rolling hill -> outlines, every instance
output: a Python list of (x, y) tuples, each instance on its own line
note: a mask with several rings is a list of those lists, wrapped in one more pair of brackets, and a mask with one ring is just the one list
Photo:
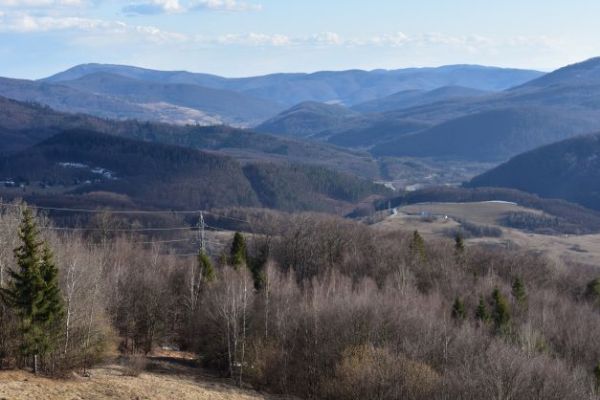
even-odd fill
[(87, 75), (102, 72), (115, 74), (140, 80), (171, 84), (191, 84), (215, 89), (228, 90), (246, 94), (290, 107), (305, 101), (334, 102), (352, 105), (387, 96), (403, 90), (431, 90), (446, 86), (463, 86), (475, 89), (490, 91), (503, 90), (542, 76), (543, 73), (536, 71), (477, 66), (473, 65), (457, 65), (434, 68), (412, 68), (393, 70), (383, 70), (363, 71), (359, 70), (337, 71), (324, 71), (312, 73), (283, 73), (244, 78), (225, 78), (213, 75), (193, 73), (182, 71), (158, 71), (128, 66), (99, 64), (87, 64), (77, 66), (48, 78), (45, 81), (54, 83), (78, 79)]
[(352, 109), (361, 112), (382, 112), (410, 108), (442, 101), (457, 100), (474, 97), (483, 96), (491, 92), (466, 87), (456, 86), (447, 86), (429, 91), (423, 90), (408, 90), (399, 92), (386, 97), (373, 100), (353, 106)]
[(130, 121), (113, 121), (82, 114), (71, 114), (56, 111), (44, 106), (16, 101), (0, 97), (0, 153), (16, 152), (24, 149), (65, 130), (78, 129), (91, 130), (144, 141), (171, 144), (198, 149), (215, 151), (230, 155), (243, 162), (254, 161), (273, 161), (315, 164), (324, 166), (370, 178), (377, 178), (379, 173), (377, 164), (368, 154), (340, 149), (326, 144), (310, 142), (302, 142), (286, 138), (270, 136), (222, 125), (205, 127), (199, 126), (180, 126), (157, 123)]
[(255, 128), (258, 131), (278, 135), (294, 137), (310, 137), (325, 131), (339, 130), (352, 125), (359, 124), (361, 120), (365, 119), (360, 114), (340, 105), (333, 105), (311, 101), (298, 104), (291, 108), (264, 122)]
[(146, 121), (157, 121), (181, 124), (197, 124), (206, 125), (224, 123), (246, 126), (254, 124), (275, 114), (283, 108), (279, 105), (243, 94), (222, 90), (205, 88), (195, 85), (171, 85), (140, 81), (112, 74), (102, 74), (98, 73), (72, 81), (56, 82), (0, 78), (0, 96), (22, 101), (44, 104), (60, 111), (89, 114), (105, 118), (118, 119), (134, 119)]
[[(252, 97), (248, 95), (227, 90), (208, 88), (193, 84), (177, 83), (164, 83), (135, 79), (111, 73), (99, 72), (68, 81), (61, 81), (61, 85), (67, 86), (85, 92), (105, 95), (125, 101), (129, 103), (142, 105), (148, 108), (164, 109), (170, 105), (198, 111), (207, 115), (207, 120), (210, 116), (217, 122), (226, 123), (230, 125), (253, 125), (264, 120), (284, 108), (276, 103)], [(193, 123), (194, 119), (190, 116), (189, 122)]]
[(581, 136), (555, 143), (518, 155), (507, 162), (487, 172), (472, 179), (466, 186), (473, 187), (501, 187), (512, 188), (536, 194), (543, 197), (558, 198), (578, 203), (587, 207), (600, 210), (600, 134)]
[(440, 157), (479, 160), (505, 160), (522, 152), (559, 140), (600, 130), (600, 59), (593, 59), (563, 68), (531, 82), (503, 92), (481, 96), (442, 101), (415, 107), (381, 113), (379, 118), (360, 128), (366, 131), (378, 131), (382, 120), (393, 126), (393, 121), (420, 121), (436, 125), (399, 138), (393, 138), (374, 147), (372, 153), (377, 156), (384, 155), (408, 155), (422, 157)]
[(371, 151), (375, 156), (403, 156), (448, 158), (483, 161), (503, 161), (518, 153), (532, 149), (539, 146), (587, 132), (599, 124), (596, 120), (583, 112), (565, 112), (562, 108), (539, 107), (521, 107), (490, 110), (454, 119), (417, 133), (403, 136), (392, 141), (375, 146)]
[(389, 192), (384, 187), (356, 177), (314, 166), (292, 165), (276, 165), (265, 163), (242, 165), (230, 157), (177, 146), (146, 142), (82, 130), (71, 130), (56, 135), (19, 153), (6, 156), (0, 161), (0, 175), (26, 187), (2, 189), (4, 198), (23, 196), (31, 200), (50, 200), (61, 203), (88, 202), (97, 203), (99, 193), (106, 203), (124, 203), (144, 207), (168, 209), (190, 209), (239, 206), (250, 207), (270, 207), (288, 210), (310, 210), (329, 211), (348, 206), (354, 202), (373, 195), (382, 195)]

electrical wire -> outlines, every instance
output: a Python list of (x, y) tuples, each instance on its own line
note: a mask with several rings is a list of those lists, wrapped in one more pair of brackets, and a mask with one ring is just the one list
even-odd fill
[[(250, 224), (250, 221), (239, 218), (223, 215), (215, 212), (204, 210), (191, 210), (187, 211), (167, 210), (122, 210), (100, 209), (67, 208), (57, 207), (50, 207), (27, 205), (26, 207), (37, 210), (82, 213), (98, 214), (103, 213), (113, 214), (132, 215), (136, 214), (141, 215), (190, 215), (197, 215), (202, 213), (212, 215), (216, 217)], [(6, 207), (21, 208), (23, 205), (8, 203), (0, 203), (0, 207)]]

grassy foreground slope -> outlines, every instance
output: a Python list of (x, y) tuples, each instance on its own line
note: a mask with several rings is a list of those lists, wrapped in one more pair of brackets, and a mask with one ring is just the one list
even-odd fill
[(76, 376), (72, 378), (61, 380), (49, 379), (22, 371), (0, 371), (0, 398), (14, 400), (27, 400), (31, 399), (44, 400), (81, 399), (91, 400), (112, 399), (124, 400), (137, 399), (170, 400), (260, 400), (273, 399), (253, 391), (236, 388), (222, 381), (198, 374), (197, 370), (180, 366), (176, 367), (162, 363), (152, 363), (158, 370), (150, 372), (145, 372), (136, 377), (128, 376), (123, 367), (117, 364), (111, 364), (93, 369), (89, 378)]

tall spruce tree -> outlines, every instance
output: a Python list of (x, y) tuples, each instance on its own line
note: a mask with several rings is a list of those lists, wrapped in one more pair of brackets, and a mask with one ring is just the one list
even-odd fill
[(598, 363), (594, 368), (593, 372), (595, 379), (596, 386), (596, 390), (600, 390), (600, 363)]
[(33, 358), (34, 373), (38, 368), (38, 357), (43, 356), (52, 350), (63, 314), (63, 306), (58, 283), (58, 272), (52, 260), (52, 255), (48, 246), (39, 240), (39, 235), (34, 216), (30, 210), (25, 207), (19, 231), (19, 237), (22, 244), (15, 249), (15, 257), (17, 261), (17, 268), (9, 273), (11, 279), (7, 288), (2, 290), (2, 297), (8, 306), (12, 308), (20, 320), (21, 341), (20, 350), (22, 355), (26, 358)]
[(454, 253), (456, 262), (460, 265), (464, 264), (465, 258), (465, 246), (463, 238), (461, 234), (457, 233), (455, 237)]
[(200, 267), (203, 279), (206, 282), (211, 282), (215, 280), (216, 276), (215, 270), (212, 262), (208, 256), (204, 251), (200, 250), (198, 254), (198, 266)]
[(597, 300), (600, 298), (600, 278), (595, 278), (587, 284), (585, 294), (588, 298), (592, 299)]
[(243, 235), (239, 232), (236, 232), (234, 236), (230, 252), (230, 262), (232, 266), (237, 267), (247, 264), (247, 251), (245, 239)]
[(42, 256), (42, 260), (40, 268), (40, 273), (45, 284), (43, 297), (46, 305), (42, 318), (46, 325), (48, 331), (56, 334), (56, 327), (59, 326), (64, 315), (64, 308), (63, 299), (61, 295), (58, 278), (59, 272), (54, 262), (53, 254), (47, 242), (43, 244)]
[(501, 293), (499, 289), (495, 288), (492, 294), (494, 304), (493, 313), (493, 318), (496, 328), (497, 332), (504, 334), (508, 332), (510, 321), (510, 309), (509, 304), (506, 298)]
[(486, 305), (485, 300), (481, 296), (477, 307), (475, 313), (475, 317), (476, 319), (485, 323), (489, 322), (491, 318)]
[(423, 238), (417, 230), (415, 230), (409, 245), (409, 248), (412, 259), (421, 262), (425, 262), (426, 258), (425, 242)]
[(452, 307), (452, 314), (451, 312), (452, 317), (456, 320), (463, 320), (466, 318), (466, 314), (464, 302), (458, 297), (456, 297)]
[(512, 294), (515, 299), (520, 306), (525, 305), (527, 300), (527, 296), (525, 287), (524, 283), (521, 278), (517, 277), (514, 281), (512, 287)]

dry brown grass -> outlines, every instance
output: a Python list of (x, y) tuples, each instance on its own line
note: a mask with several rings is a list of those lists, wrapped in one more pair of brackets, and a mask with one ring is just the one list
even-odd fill
[(104, 399), (143, 400), (147, 399), (158, 400), (256, 400), (274, 399), (249, 390), (243, 390), (229, 385), (226, 381), (215, 379), (203, 374), (199, 370), (177, 363), (153, 360), (150, 366), (150, 372), (144, 371), (137, 377), (126, 376), (122, 365), (112, 364), (91, 370), (91, 377), (87, 378), (76, 376), (66, 380), (58, 380), (35, 376), (25, 371), (0, 371), (0, 399), (13, 400), (97, 400)]
[[(435, 203), (417, 204), (398, 208), (398, 214), (390, 217), (374, 225), (377, 229), (392, 230), (398, 229), (408, 231), (417, 230), (426, 237), (446, 238), (446, 231), (459, 225), (456, 220), (465, 220), (473, 223), (499, 227), (502, 231), (502, 238), (479, 238), (467, 239), (467, 243), (504, 247), (520, 248), (542, 253), (554, 260), (562, 260), (592, 265), (600, 265), (600, 234), (578, 235), (544, 235), (525, 232), (517, 229), (507, 228), (499, 225), (498, 220), (510, 212), (523, 212), (544, 214), (540, 211), (505, 203), (481, 202), (473, 203)], [(421, 212), (429, 213), (435, 215), (447, 215), (450, 219), (437, 218), (433, 221), (427, 221), (419, 216)]]

